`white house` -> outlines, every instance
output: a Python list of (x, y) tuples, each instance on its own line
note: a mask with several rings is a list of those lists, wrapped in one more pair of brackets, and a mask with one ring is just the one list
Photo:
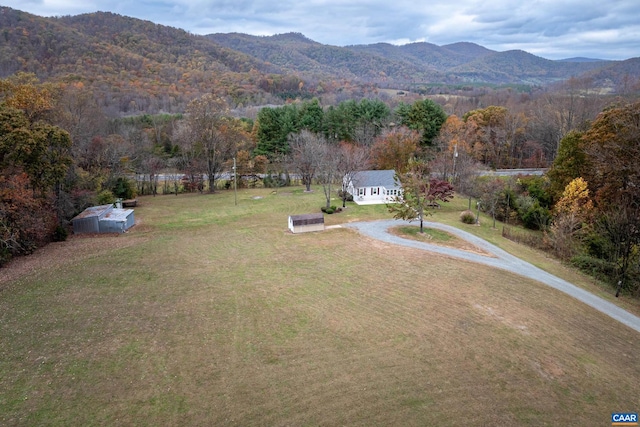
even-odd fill
[(370, 170), (368, 171), (358, 171), (347, 185), (347, 190), (353, 197), (354, 202), (360, 205), (393, 203), (394, 199), (402, 190), (400, 186), (395, 181), (395, 170)]

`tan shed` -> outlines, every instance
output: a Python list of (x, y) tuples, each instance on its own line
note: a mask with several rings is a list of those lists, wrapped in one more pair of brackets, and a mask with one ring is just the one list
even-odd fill
[(313, 214), (291, 215), (289, 217), (288, 226), (292, 233), (300, 233), (318, 231), (324, 231), (324, 213), (311, 213)]

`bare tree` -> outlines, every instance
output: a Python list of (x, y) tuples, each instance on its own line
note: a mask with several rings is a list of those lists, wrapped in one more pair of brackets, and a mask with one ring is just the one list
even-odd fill
[(367, 167), (369, 160), (369, 156), (370, 150), (366, 147), (350, 144), (345, 142), (339, 146), (338, 179), (341, 179), (342, 185), (341, 191), (342, 207), (346, 207), (347, 191), (349, 183), (354, 181), (358, 173)]
[(493, 228), (496, 228), (496, 216), (501, 200), (504, 198), (505, 182), (498, 178), (485, 180), (481, 183), (480, 188), (481, 194), (480, 201), (484, 211), (491, 215), (493, 220)]
[(317, 169), (317, 180), (322, 185), (326, 201), (326, 206), (328, 209), (331, 205), (332, 186), (336, 184), (339, 178), (340, 152), (337, 146), (329, 144), (324, 139), (321, 143), (321, 155), (319, 158)]
[(303, 185), (305, 185), (307, 191), (311, 191), (311, 183), (321, 162), (326, 150), (326, 140), (322, 137), (307, 130), (303, 130), (295, 134), (290, 134), (288, 138), (291, 150), (290, 159), (290, 163), (293, 170), (300, 174)]
[(202, 160), (203, 171), (207, 176), (209, 192), (215, 192), (215, 183), (222, 172), (224, 163), (231, 156), (232, 146), (225, 132), (228, 120), (228, 108), (225, 100), (212, 94), (208, 94), (191, 102), (187, 108), (187, 122), (189, 126), (191, 139), (190, 146), (193, 156)]

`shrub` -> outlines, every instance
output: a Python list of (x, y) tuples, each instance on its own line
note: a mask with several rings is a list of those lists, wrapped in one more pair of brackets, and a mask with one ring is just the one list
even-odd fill
[(582, 271), (604, 281), (614, 284), (616, 276), (616, 267), (614, 263), (587, 255), (578, 255), (571, 258), (570, 263)]
[(338, 190), (338, 196), (342, 201), (343, 197), (345, 201), (353, 202), (353, 195), (347, 192), (343, 192), (343, 190)]
[(133, 183), (125, 177), (118, 177), (112, 189), (112, 192), (115, 197), (125, 199), (132, 199), (136, 197), (136, 190)]
[(0, 268), (10, 260), (12, 256), (10, 251), (8, 248), (0, 246)]
[(525, 227), (530, 229), (537, 230), (543, 230), (548, 227), (551, 219), (551, 215), (548, 209), (542, 206), (536, 201), (534, 204), (527, 209), (521, 212), (521, 219)]
[(104, 190), (98, 194), (97, 197), (97, 204), (100, 205), (112, 204), (115, 202), (115, 198), (113, 193), (109, 190)]
[(54, 231), (52, 237), (53, 241), (57, 242), (61, 242), (66, 241), (66, 240), (68, 236), (68, 230), (64, 227), (62, 225), (58, 225)]
[(325, 213), (329, 214), (333, 214), (334, 213), (334, 209), (330, 208), (327, 208), (325, 211)]
[(473, 224), (477, 221), (476, 220), (474, 213), (470, 210), (464, 210), (460, 215), (460, 219), (463, 223), (468, 224)]
[(519, 232), (515, 229), (510, 227), (503, 226), (502, 232), (502, 236), (514, 242), (526, 245), (530, 247), (542, 250), (548, 250), (553, 246), (547, 235), (534, 234), (527, 232)]

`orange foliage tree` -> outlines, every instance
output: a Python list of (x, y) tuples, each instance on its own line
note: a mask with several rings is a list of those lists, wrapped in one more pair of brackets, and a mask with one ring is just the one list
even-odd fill
[(392, 169), (399, 173), (405, 170), (410, 159), (418, 154), (421, 137), (417, 131), (410, 130), (405, 127), (398, 127), (387, 131), (377, 138), (371, 150), (371, 163), (374, 168), (381, 170)]

